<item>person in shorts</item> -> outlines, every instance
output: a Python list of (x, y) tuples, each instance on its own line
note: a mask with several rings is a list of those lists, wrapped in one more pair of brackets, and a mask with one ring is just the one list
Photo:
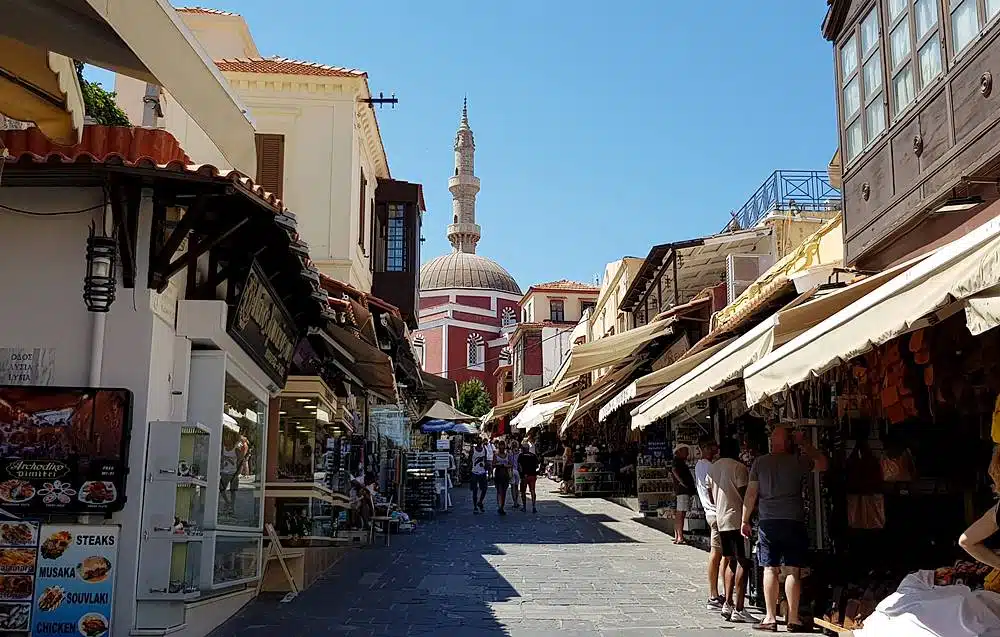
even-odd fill
[(709, 598), (707, 604), (708, 610), (721, 610), (724, 602), (724, 597), (719, 594), (719, 575), (723, 560), (715, 507), (709, 492), (708, 475), (718, 453), (718, 446), (714, 438), (706, 435), (699, 440), (699, 445), (701, 456), (695, 467), (695, 477), (698, 496), (706, 516), (706, 521), (710, 530), (710, 551), (707, 569), (707, 574), (709, 586)]
[(756, 459), (749, 473), (749, 483), (744, 500), (741, 533), (749, 539), (751, 533), (750, 519), (758, 502), (760, 509), (758, 559), (764, 570), (764, 591), (766, 615), (762, 622), (753, 627), (757, 631), (777, 632), (777, 611), (781, 566), (786, 567), (785, 592), (789, 601), (786, 625), (788, 632), (800, 632), (806, 630), (799, 617), (799, 603), (801, 592), (801, 567), (805, 566), (809, 550), (802, 491), (804, 479), (811, 471), (826, 471), (828, 459), (806, 442), (800, 431), (795, 440), (801, 453), (795, 451), (788, 429), (779, 426), (771, 433), (771, 452)]
[(708, 494), (716, 511), (716, 523), (719, 530), (721, 553), (727, 566), (724, 569), (724, 603), (721, 613), (726, 620), (739, 623), (757, 621), (745, 609), (746, 586), (751, 568), (749, 540), (741, 535), (741, 523), (743, 507), (743, 497), (749, 481), (748, 469), (739, 459), (739, 443), (732, 439), (725, 439), (721, 447), (721, 457), (712, 464), (707, 476)]
[(472, 493), (474, 509), (474, 513), (480, 513), (484, 512), (483, 503), (487, 492), (490, 463), (487, 450), (481, 438), (476, 443), (472, 453), (472, 466), (470, 478), (470, 484)]
[(494, 479), (494, 484), (497, 496), (498, 515), (506, 515), (505, 507), (508, 488), (511, 482), (511, 474), (513, 466), (513, 454), (507, 452), (505, 441), (501, 440), (497, 445), (493, 455)]
[(537, 513), (536, 502), (536, 483), (539, 465), (539, 460), (536, 454), (532, 450), (530, 444), (526, 442), (521, 446), (521, 452), (518, 456), (517, 461), (518, 470), (521, 476), (521, 492), (522, 510), (527, 511), (527, 492), (530, 488), (530, 492), (533, 513)]
[(696, 494), (695, 481), (687, 462), (690, 453), (688, 445), (680, 444), (675, 447), (672, 471), (676, 496), (675, 519), (675, 535), (674, 544), (686, 544), (683, 533), (686, 514), (691, 508), (691, 498)]

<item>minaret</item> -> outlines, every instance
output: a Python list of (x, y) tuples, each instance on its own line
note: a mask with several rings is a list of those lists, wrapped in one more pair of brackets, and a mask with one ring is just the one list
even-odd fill
[(480, 189), (480, 179), (474, 175), (474, 161), (475, 145), (472, 131), (469, 125), (467, 109), (467, 100), (463, 100), (462, 118), (454, 141), (455, 161), (455, 173), (449, 180), (449, 189), (453, 197), (453, 219), (447, 230), (447, 237), (456, 252), (475, 253), (477, 244), (481, 236), (481, 228), (476, 222), (475, 209), (476, 197)]

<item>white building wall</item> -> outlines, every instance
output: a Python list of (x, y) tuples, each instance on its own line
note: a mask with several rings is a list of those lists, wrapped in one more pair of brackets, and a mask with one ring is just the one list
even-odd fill
[(542, 364), (543, 368), (542, 381), (542, 386), (550, 385), (565, 360), (569, 355), (572, 345), (572, 327), (542, 327)]

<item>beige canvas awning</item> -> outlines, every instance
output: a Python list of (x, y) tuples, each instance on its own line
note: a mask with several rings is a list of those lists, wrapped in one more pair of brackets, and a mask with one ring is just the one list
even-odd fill
[(705, 399), (741, 379), (746, 368), (761, 359), (781, 345), (788, 342), (873, 290), (904, 273), (922, 259), (919, 258), (874, 276), (864, 279), (844, 288), (835, 289), (821, 296), (811, 295), (811, 301), (794, 302), (767, 318), (745, 334), (734, 340), (689, 372), (655, 394), (632, 411), (632, 427), (641, 429), (658, 419), (672, 414), (690, 403)]
[(466, 414), (447, 404), (437, 400), (421, 418), (426, 418), (444, 420), (459, 423), (469, 423), (478, 421), (480, 419)]
[(562, 432), (588, 413), (616, 394), (631, 378), (640, 362), (632, 362), (619, 369), (610, 372), (601, 378), (593, 385), (579, 394), (573, 401), (571, 408), (563, 422), (561, 428)]
[(85, 112), (81, 89), (73, 62), (64, 56), (0, 35), (0, 113), (14, 120), (33, 123), (47, 137), (58, 144), (73, 145), (79, 143), (82, 134)]
[(605, 421), (610, 414), (624, 406), (630, 401), (647, 396), (671, 383), (693, 369), (730, 343), (733, 339), (728, 339), (718, 344), (701, 351), (691, 356), (682, 358), (670, 365), (634, 380), (629, 384), (602, 407), (599, 412), (599, 421)]
[(585, 374), (611, 366), (631, 356), (653, 339), (669, 334), (673, 328), (674, 320), (671, 316), (631, 330), (577, 346), (572, 349), (568, 360), (554, 380), (555, 385)]
[(216, 146), (234, 169), (253, 177), (256, 172), (255, 132), (244, 107), (225, 79), (167, 0), (60, 0), (56, 2), (28, 2), (20, 0), (0, 0), (0, 34), (33, 46), (164, 87), (194, 120)]
[(961, 238), (936, 250), (898, 277), (894, 278), (748, 367), (745, 376), (747, 401), (750, 405), (864, 353), (916, 327), (927, 315), (954, 307), (957, 303), (966, 309), (968, 323), (973, 333), (980, 333), (997, 325), (998, 315), (989, 310), (990, 299), (1000, 283), (1000, 219), (994, 219)]

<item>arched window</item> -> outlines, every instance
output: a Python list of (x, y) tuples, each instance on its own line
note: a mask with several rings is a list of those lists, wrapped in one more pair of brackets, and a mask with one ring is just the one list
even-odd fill
[(516, 314), (513, 308), (507, 305), (503, 310), (501, 314), (501, 323), (502, 327), (507, 327), (515, 325), (517, 323), (517, 319)]
[(510, 364), (512, 355), (509, 347), (504, 347), (501, 351), (499, 356), (499, 360), (502, 365)]
[(468, 335), (467, 346), (467, 351), (468, 369), (479, 370), (484, 369), (485, 357), (485, 342), (482, 336), (477, 333), (472, 333)]
[(425, 368), (425, 340), (423, 336), (418, 334), (413, 339), (413, 348), (415, 357), (422, 370)]

